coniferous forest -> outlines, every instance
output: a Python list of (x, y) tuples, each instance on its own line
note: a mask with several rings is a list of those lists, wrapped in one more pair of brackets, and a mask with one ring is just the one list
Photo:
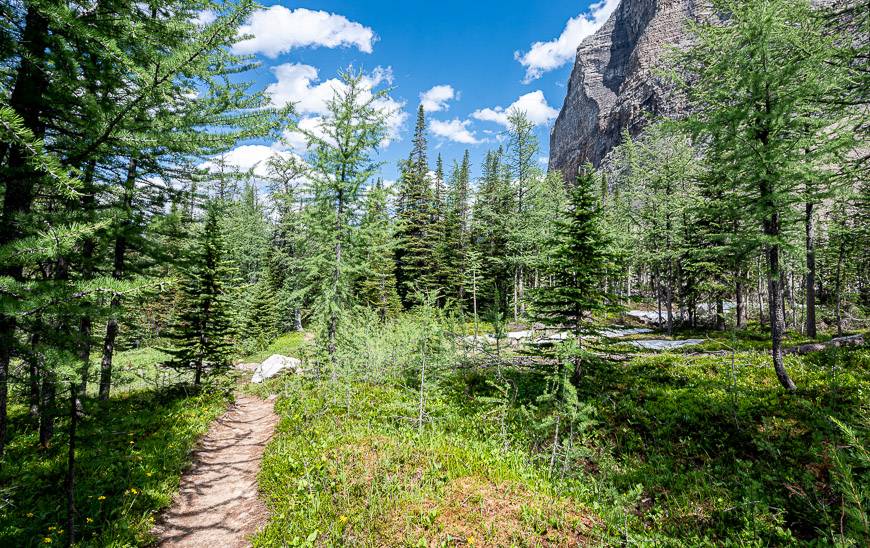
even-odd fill
[[(686, 23), (687, 42), (663, 55), (654, 75), (684, 108), (672, 115), (650, 115), (642, 131), (628, 127), (602, 162), (581, 165), (575, 177), (543, 165), (546, 147), (529, 112), (511, 107), (486, 153), (447, 154), (432, 131), (434, 114), (410, 102), (400, 162), (386, 162), (381, 154), (393, 137), (397, 89), (355, 63), (338, 72), (315, 125), (301, 103), (280, 104), (249, 78), (260, 62), (239, 48), (261, 6), (247, 0), (124, 1), (5, 0), (0, 9), (0, 546), (605, 546), (810, 545), (867, 546), (870, 538), (870, 264), (870, 4), (865, 0), (714, 0), (708, 18)], [(253, 168), (229, 161), (237, 146), (275, 142), (275, 153)], [(244, 477), (251, 496), (219, 491)], [(251, 451), (246, 427), (267, 440)], [(266, 415), (245, 419), (249, 404)]]

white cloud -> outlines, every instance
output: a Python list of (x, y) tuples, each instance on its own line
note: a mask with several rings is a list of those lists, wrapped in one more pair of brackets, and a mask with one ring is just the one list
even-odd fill
[(257, 11), (240, 29), (240, 34), (252, 37), (233, 45), (233, 52), (240, 54), (262, 54), (272, 58), (296, 48), (307, 47), (354, 47), (365, 53), (371, 53), (373, 44), (377, 39), (373, 30), (340, 15), (301, 8), (290, 10), (278, 4), (267, 9)]
[(437, 112), (449, 109), (448, 101), (458, 98), (458, 94), (451, 85), (437, 85), (427, 91), (420, 94), (420, 101), (426, 112)]
[(312, 82), (318, 82), (318, 69), (312, 66), (301, 64), (288, 63), (276, 66), (272, 70), (278, 80), (266, 88), (265, 92), (276, 106), (284, 106), (293, 102), (297, 112), (301, 114), (324, 114), (327, 109), (327, 103), (341, 87), (340, 81), (336, 79), (331, 79), (325, 82), (312, 86)]
[[(265, 88), (274, 105), (283, 106), (293, 102), (297, 112), (303, 116), (299, 123), (299, 128), (317, 135), (324, 116), (328, 114), (328, 101), (346, 89), (346, 85), (336, 77), (319, 83), (318, 69), (309, 65), (286, 63), (273, 68), (277, 81)], [(383, 146), (387, 145), (398, 137), (401, 127), (407, 118), (407, 114), (404, 110), (405, 103), (388, 96), (375, 99), (373, 105), (386, 115), (387, 133)], [(363, 76), (362, 83), (363, 92), (360, 97), (361, 102), (369, 100), (372, 95), (372, 90), (383, 84), (392, 84), (392, 72), (390, 68), (377, 67), (370, 73)], [(284, 143), (293, 150), (304, 151), (307, 146), (305, 135), (301, 132), (284, 132)]]
[(263, 145), (243, 145), (229, 151), (222, 155), (200, 165), (200, 169), (208, 169), (214, 173), (220, 171), (221, 161), (226, 168), (239, 170), (245, 172), (253, 170), (254, 175), (261, 178), (268, 176), (268, 162), (272, 157), (289, 158), (292, 153)]
[(481, 142), (468, 127), (472, 123), (468, 120), (462, 121), (458, 119), (454, 119), (449, 121), (432, 120), (430, 123), (430, 129), (434, 135), (447, 139), (454, 142), (466, 144), (478, 144)]
[(524, 95), (507, 108), (499, 107), (481, 109), (473, 112), (471, 116), (477, 120), (484, 121), (494, 122), (504, 126), (508, 126), (508, 114), (513, 111), (519, 111), (524, 112), (530, 121), (536, 125), (542, 125), (547, 123), (558, 115), (558, 110), (550, 107), (546, 100), (542, 91), (538, 90)]
[(210, 24), (216, 20), (217, 16), (215, 12), (210, 10), (203, 10), (198, 13), (194, 23), (199, 26), (205, 26)]
[(591, 6), (588, 12), (570, 19), (559, 37), (551, 41), (534, 43), (527, 52), (515, 52), (515, 59), (527, 68), (524, 83), (528, 83), (541, 77), (544, 73), (558, 68), (575, 58), (577, 48), (584, 39), (599, 29), (607, 20), (619, 4), (620, 0), (603, 0)]

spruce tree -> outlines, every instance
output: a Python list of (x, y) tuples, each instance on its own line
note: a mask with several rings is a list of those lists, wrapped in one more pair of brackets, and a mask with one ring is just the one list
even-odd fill
[(447, 187), (442, 241), (440, 245), (440, 255), (442, 278), (445, 296), (454, 299), (458, 302), (460, 310), (468, 309), (466, 280), (468, 268), (468, 255), (471, 249), (470, 232), (470, 162), (469, 153), (466, 149), (461, 164), (455, 164)]
[(398, 207), (398, 224), (396, 258), (397, 289), (404, 305), (409, 307), (420, 303), (418, 296), (434, 288), (435, 284), (435, 271), (433, 241), (433, 212), (434, 197), (429, 175), (426, 132), (425, 112), (421, 104), (418, 112), (413, 141), (413, 147), (408, 159), (401, 167), (400, 185)]
[(226, 245), (218, 222), (222, 211), (216, 204), (208, 203), (205, 207), (205, 218), (182, 268), (183, 277), (180, 283), (180, 299), (177, 317), (167, 337), (173, 346), (164, 350), (172, 357), (165, 365), (179, 371), (193, 372), (195, 386), (201, 383), (203, 374), (218, 374), (227, 370), (230, 366), (233, 332), (225, 285), (232, 277), (228, 266)]
[[(544, 273), (550, 280), (550, 284), (533, 291), (534, 318), (547, 325), (569, 329), (579, 350), (582, 346), (582, 336), (591, 330), (583, 323), (586, 316), (610, 307), (610, 299), (604, 288), (604, 281), (610, 265), (609, 240), (603, 230), (600, 204), (596, 192), (596, 179), (590, 165), (578, 176), (576, 185), (570, 192), (567, 208), (556, 222)], [(573, 379), (575, 383), (579, 382), (581, 373), (581, 357), (579, 352), (573, 357), (574, 367)]]
[(381, 179), (368, 191), (365, 202), (365, 212), (360, 223), (360, 238), (362, 267), (357, 285), (357, 294), (361, 303), (377, 311), (379, 318), (383, 321), (400, 310), (401, 306), (396, 288), (394, 255), (395, 249), (394, 228), (388, 212), (388, 202), (389, 190), (384, 188)]

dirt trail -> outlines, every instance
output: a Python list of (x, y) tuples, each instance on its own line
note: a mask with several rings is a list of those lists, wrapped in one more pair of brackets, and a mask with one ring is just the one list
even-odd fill
[(171, 506), (160, 518), (154, 532), (157, 538), (157, 546), (165, 547), (216, 548), (233, 548), (250, 546), (249, 538), (267, 521), (267, 509), (257, 496), (257, 475), (265, 446), (273, 435), (278, 418), (273, 409), (273, 402), (240, 395), (234, 405), (214, 423), (194, 453), (192, 466), (181, 476), (180, 489)]

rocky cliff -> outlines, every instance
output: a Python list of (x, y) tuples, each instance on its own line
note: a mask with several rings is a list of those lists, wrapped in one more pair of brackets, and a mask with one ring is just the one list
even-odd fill
[(564, 105), (551, 133), (549, 168), (561, 171), (568, 180), (574, 179), (579, 167), (589, 161), (597, 167), (610, 150), (620, 142), (622, 132), (626, 129), (634, 135), (638, 134), (652, 115), (669, 115), (677, 113), (682, 107), (681, 102), (654, 73), (671, 45), (686, 46), (685, 20), (700, 17), (699, 0), (623, 0), (605, 24), (579, 46)]

